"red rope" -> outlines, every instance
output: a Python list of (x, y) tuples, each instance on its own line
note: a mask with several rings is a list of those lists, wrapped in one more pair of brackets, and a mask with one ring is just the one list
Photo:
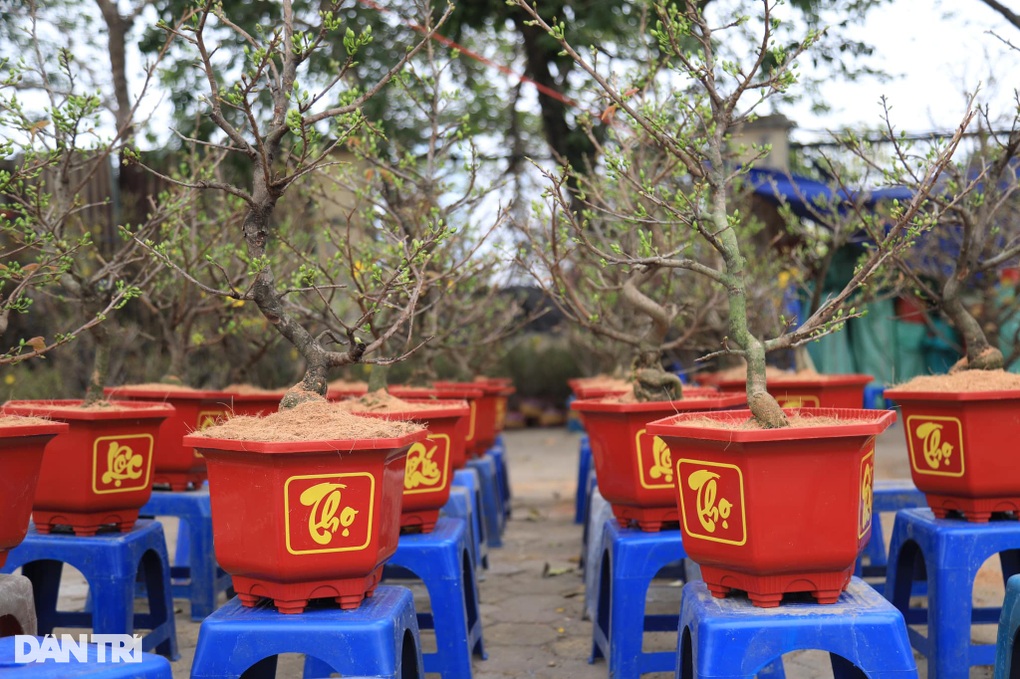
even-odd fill
[[(579, 107), (577, 103), (562, 93), (534, 80), (527, 76), (515, 72), (506, 66), (495, 62), (485, 56), (473, 51), (438, 33), (433, 33), (432, 38), (437, 42), (445, 46), (450, 47), (485, 65), (496, 69), (504, 74), (532, 85), (540, 92), (565, 104), (572, 107)], [(357, 0), (362, 4), (381, 13), (393, 14), (393, 11), (381, 6), (372, 0)], [(400, 18), (403, 23), (422, 35), (428, 35), (428, 29), (411, 21)]]

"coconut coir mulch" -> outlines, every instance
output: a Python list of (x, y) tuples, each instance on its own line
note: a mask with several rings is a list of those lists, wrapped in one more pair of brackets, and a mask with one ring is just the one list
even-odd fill
[(225, 387), (221, 391), (237, 395), (282, 396), (286, 393), (286, 388), (268, 389), (249, 384), (241, 384), (232, 384)]
[[(839, 425), (869, 423), (874, 420), (868, 419), (840, 418), (828, 416), (813, 416), (806, 414), (788, 414), (788, 427), (793, 428), (821, 427)], [(707, 417), (696, 417), (676, 423), (680, 425), (686, 425), (723, 430), (764, 430), (753, 418), (742, 420), (718, 420)]]
[(895, 386), (895, 390), (918, 392), (972, 392), (1020, 390), (1020, 375), (1000, 370), (964, 370), (955, 373), (936, 375), (918, 376), (903, 384)]
[(463, 403), (451, 401), (433, 400), (427, 403), (412, 403), (392, 395), (384, 390), (378, 390), (358, 398), (337, 402), (338, 407), (351, 412), (392, 413), (415, 412), (415, 411), (434, 410), (438, 408), (457, 408), (462, 407)]
[(0, 428), (19, 426), (33, 426), (53, 424), (53, 420), (43, 418), (26, 416), (0, 414)]
[(196, 433), (203, 437), (238, 440), (273, 442), (288, 442), (318, 440), (343, 440), (381, 438), (394, 438), (422, 430), (421, 426), (413, 423), (362, 417), (343, 409), (339, 404), (322, 401), (311, 401), (263, 417), (237, 416)]
[(114, 390), (123, 389), (153, 391), (161, 391), (169, 393), (181, 392), (207, 391), (204, 389), (199, 389), (179, 384), (155, 382), (157, 383), (145, 383), (121, 385), (113, 388)]
[[(622, 394), (611, 395), (602, 397), (599, 401), (607, 403), (614, 403), (627, 404), (640, 402), (634, 392), (632, 387), (630, 390)], [(691, 394), (683, 393), (680, 400), (687, 401), (693, 401), (713, 398), (717, 398), (723, 394)]]

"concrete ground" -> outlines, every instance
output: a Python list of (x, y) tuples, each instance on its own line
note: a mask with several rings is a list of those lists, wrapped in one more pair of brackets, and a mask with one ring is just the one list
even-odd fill
[[(560, 428), (510, 431), (504, 434), (514, 495), (512, 520), (508, 524), (502, 548), (490, 551), (491, 570), (485, 571), (479, 584), (487, 660), (474, 660), (475, 678), (534, 677), (546, 679), (602, 679), (608, 675), (604, 659), (589, 665), (592, 623), (582, 618), (584, 591), (578, 560), (582, 527), (573, 523), (575, 486), (579, 435)], [(909, 478), (909, 469), (902, 429), (898, 424), (879, 437), (876, 478)], [(190, 621), (187, 601), (178, 601), (176, 618), (182, 658), (174, 664), (174, 679), (188, 678), (200, 624)], [(832, 677), (825, 654), (807, 651), (785, 658), (787, 674), (792, 679)], [(1000, 605), (1004, 593), (997, 561), (989, 561), (980, 571), (974, 601), (982, 605)], [(663, 580), (654, 583), (648, 599), (649, 612), (676, 613), (679, 609), (682, 582)], [(86, 590), (79, 574), (65, 573), (64, 607), (71, 609), (83, 605)], [(646, 634), (645, 650), (675, 650), (676, 633)], [(281, 661), (278, 677), (300, 677), (300, 659), (292, 656)], [(974, 626), (974, 639), (994, 644), (995, 626)], [(992, 677), (991, 667), (973, 668), (971, 677)], [(166, 522), (171, 546), (176, 528), (172, 519)], [(425, 606), (428, 598), (418, 586), (415, 597)], [(891, 533), (892, 516), (884, 517), (885, 536)], [(924, 660), (918, 657), (921, 676), (925, 676)], [(427, 651), (434, 642), (425, 637), (422, 642)]]

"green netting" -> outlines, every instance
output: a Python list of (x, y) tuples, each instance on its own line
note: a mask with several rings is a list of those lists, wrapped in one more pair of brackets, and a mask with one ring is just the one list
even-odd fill
[[(864, 317), (849, 320), (843, 330), (809, 344), (808, 348), (817, 370), (824, 373), (859, 373), (872, 375), (877, 382), (888, 385), (905, 381), (919, 374), (929, 374), (938, 362), (945, 359), (944, 346), (925, 346), (928, 330), (924, 325), (897, 320), (892, 299), (868, 303)], [(935, 356), (931, 362), (926, 361), (926, 356)]]

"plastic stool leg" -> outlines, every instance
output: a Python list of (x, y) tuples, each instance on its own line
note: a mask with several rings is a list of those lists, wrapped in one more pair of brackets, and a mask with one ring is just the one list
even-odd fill
[[(122, 583), (102, 578), (96, 578), (89, 584), (95, 600), (103, 604), (95, 607), (92, 613), (94, 631), (109, 634), (130, 634), (133, 627), (134, 615), (133, 609), (134, 603), (134, 592), (133, 583), (129, 592), (125, 592)], [(143, 650), (150, 651), (143, 644)]]
[(996, 646), (996, 659), (994, 671), (994, 679), (1015, 679), (1020, 673), (1020, 658), (1016, 657), (1020, 649), (1017, 645), (1017, 629), (1020, 624), (1020, 575), (1016, 575), (1009, 578), (1006, 585), (1006, 591), (998, 628)]
[(38, 631), (40, 635), (50, 634), (59, 623), (57, 616), (58, 611), (57, 606), (59, 594), (59, 585), (63, 567), (63, 563), (55, 560), (39, 560), (24, 565), (21, 573), (31, 581), (33, 589), (33, 596), (38, 622)]
[(180, 519), (178, 523), (178, 530), (173, 565), (178, 566), (187, 567), (191, 567), (191, 554), (194, 553), (191, 533), (188, 520)]
[(587, 436), (582, 436), (579, 446), (579, 453), (577, 483), (575, 495), (575, 512), (574, 523), (579, 524), (584, 522), (586, 508), (588, 501), (588, 488), (589, 490), (588, 478), (592, 460), (590, 447), (589, 446)]

